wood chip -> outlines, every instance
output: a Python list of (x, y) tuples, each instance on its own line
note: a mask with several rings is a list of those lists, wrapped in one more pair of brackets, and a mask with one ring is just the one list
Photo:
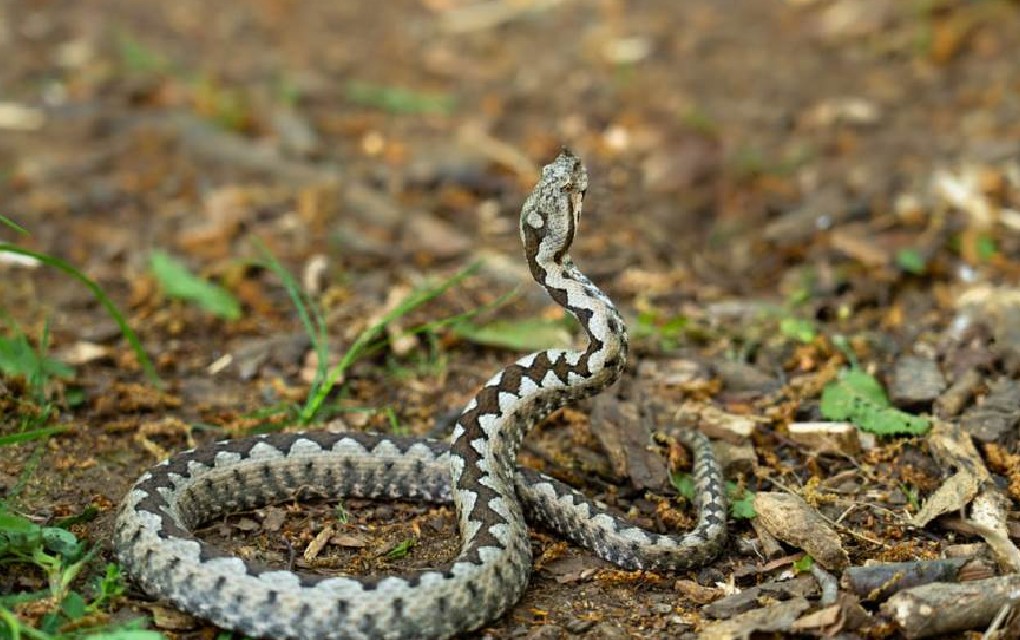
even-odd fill
[(46, 121), (45, 112), (37, 108), (10, 102), (0, 102), (0, 130), (17, 131), (35, 131), (43, 127)]
[(690, 401), (684, 403), (677, 411), (677, 420), (682, 422), (699, 424), (699, 428), (711, 438), (716, 438), (735, 443), (746, 443), (757, 427), (757, 420), (752, 417), (727, 412), (713, 405), (701, 402)]
[(343, 547), (354, 548), (362, 548), (368, 545), (370, 541), (369, 537), (361, 534), (341, 533), (331, 537), (329, 541), (331, 544)]
[(969, 437), (964, 434), (958, 426), (948, 422), (935, 420), (928, 441), (934, 455), (944, 468), (959, 470), (951, 476), (923, 503), (921, 508), (912, 520), (912, 524), (922, 527), (928, 524), (934, 518), (946, 513), (962, 511), (965, 507), (976, 495), (981, 485), (990, 479), (987, 469)]
[(714, 440), (713, 447), (716, 457), (723, 470), (726, 477), (732, 477), (741, 473), (753, 476), (758, 468), (758, 457), (753, 445), (749, 442), (738, 444), (733, 444), (720, 440)]
[(799, 497), (791, 494), (771, 492), (758, 492), (755, 498), (755, 509), (758, 515), (758, 521), (775, 537), (807, 552), (824, 568), (832, 570), (841, 570), (850, 563), (846, 551), (842, 548), (838, 534), (818, 512)]
[(711, 368), (721, 380), (725, 391), (733, 393), (745, 393), (763, 396), (778, 390), (782, 386), (778, 380), (755, 367), (740, 361), (719, 358), (710, 363)]
[(308, 545), (303, 553), (303, 557), (306, 562), (310, 562), (314, 561), (322, 550), (329, 542), (334, 533), (334, 529), (332, 524), (327, 524), (312, 540)]
[(750, 522), (756, 534), (759, 545), (759, 552), (766, 558), (777, 558), (783, 555), (785, 552), (778, 540), (763, 526), (759, 523), (758, 518), (752, 518)]
[(876, 244), (871, 230), (863, 228), (856, 232), (849, 226), (833, 229), (830, 238), (830, 243), (833, 249), (841, 252), (868, 267), (875, 268), (888, 267), (892, 259), (888, 252)]
[(704, 605), (717, 600), (724, 595), (723, 589), (705, 587), (694, 581), (690, 580), (677, 580), (674, 584), (674, 588), (685, 601), (689, 601), (699, 605)]
[(977, 494), (980, 487), (980, 479), (969, 469), (963, 468), (943, 482), (935, 492), (924, 501), (921, 508), (912, 519), (912, 524), (922, 527), (938, 516), (963, 510)]
[(858, 437), (859, 431), (853, 424), (839, 422), (810, 422), (806, 423), (793, 423), (788, 426), (788, 434), (791, 440), (816, 453), (835, 453), (853, 456), (861, 452), (861, 443)]
[(68, 364), (75, 365), (80, 365), (102, 361), (112, 361), (116, 352), (113, 347), (106, 346), (84, 341), (77, 341), (69, 349), (62, 351), (58, 354), (59, 359)]
[(805, 598), (817, 595), (819, 590), (816, 580), (812, 576), (801, 573), (790, 579), (775, 580), (748, 588), (715, 601), (705, 606), (702, 611), (703, 615), (718, 619), (730, 619), (737, 615), (757, 608), (759, 601), (772, 600), (787, 600), (793, 598)]
[(1003, 572), (1014, 573), (1020, 572), (1020, 551), (1010, 539), (1007, 521), (1009, 514), (1010, 500), (993, 486), (986, 485), (971, 504), (970, 522), (979, 529), (983, 538), (988, 545)]

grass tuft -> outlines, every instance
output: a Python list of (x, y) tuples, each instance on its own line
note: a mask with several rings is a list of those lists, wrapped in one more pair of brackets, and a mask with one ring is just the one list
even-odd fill
[(147, 379), (156, 386), (163, 386), (152, 362), (145, 351), (138, 337), (128, 324), (123, 315), (98, 284), (69, 263), (57, 257), (27, 249), (8, 243), (0, 243), (0, 253), (9, 253), (33, 258), (41, 263), (61, 271), (77, 280), (86, 286), (96, 299), (104, 308), (107, 313), (117, 324), (122, 334), (129, 343)]
[[(426, 287), (413, 292), (375, 323), (361, 332), (346, 351), (338, 364), (329, 371), (323, 379), (316, 381), (300, 414), (300, 424), (309, 424), (316, 421), (325, 400), (350, 367), (361, 357), (371, 352), (388, 325), (434, 299), (478, 270), (479, 263), (474, 263), (435, 285)], [(430, 323), (422, 327), (434, 328), (440, 324)], [(311, 334), (315, 340), (319, 337)], [(411, 333), (419, 333), (413, 329)]]
[[(0, 503), (0, 565), (25, 564), (38, 568), (46, 578), (48, 588), (40, 591), (0, 596), (0, 638), (17, 640), (23, 637), (35, 640), (68, 640), (79, 638), (114, 640), (157, 640), (163, 637), (157, 632), (140, 629), (138, 620), (111, 626), (108, 622), (107, 610), (124, 594), (125, 587), (119, 566), (111, 562), (86, 585), (79, 577), (85, 568), (93, 562), (95, 554), (69, 530), (59, 526), (42, 526), (12, 512)], [(30, 609), (36, 619), (29, 621), (24, 620), (15, 612), (24, 608)]]

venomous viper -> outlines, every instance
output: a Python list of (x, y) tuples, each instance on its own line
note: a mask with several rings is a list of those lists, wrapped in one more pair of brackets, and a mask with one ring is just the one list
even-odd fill
[[(469, 403), (456, 423), (450, 444), (433, 440), (358, 433), (279, 433), (219, 442), (175, 455), (142, 475), (127, 495), (116, 519), (114, 547), (124, 568), (145, 591), (220, 626), (255, 636), (305, 640), (441, 638), (476, 629), (507, 611), (520, 598), (528, 583), (532, 560), (526, 517), (626, 568), (680, 570), (709, 562), (726, 540), (726, 507), (720, 469), (704, 436), (691, 431), (682, 438), (694, 451), (698, 525), (683, 537), (653, 534), (621, 521), (573, 489), (549, 477), (516, 466), (515, 459), (527, 429), (564, 403), (597, 394), (621, 377), (627, 348), (625, 324), (610, 300), (577, 269), (567, 253), (575, 236), (588, 176), (581, 161), (565, 149), (544, 171), (522, 208), (520, 231), (531, 273), (555, 301), (572, 312), (589, 336), (585, 351), (548, 350), (525, 356), (493, 376)], [(318, 576), (256, 566), (197, 539), (190, 531), (205, 520), (296, 496), (414, 499), (455, 504), (462, 544), (459, 555), (447, 565), (389, 576)]]

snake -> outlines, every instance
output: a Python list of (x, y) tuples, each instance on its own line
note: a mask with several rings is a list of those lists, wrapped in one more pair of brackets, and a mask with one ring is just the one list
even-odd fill
[[(721, 468), (706, 437), (696, 430), (683, 430), (678, 438), (694, 452), (696, 525), (683, 535), (656, 534), (630, 524), (569, 485), (515, 463), (526, 432), (560, 406), (600, 393), (622, 377), (628, 346), (625, 323), (613, 303), (574, 263), (569, 254), (578, 226), (589, 177), (582, 161), (566, 148), (541, 170), (541, 176), (521, 208), (520, 235), (531, 274), (555, 302), (573, 314), (587, 335), (587, 347), (582, 350), (550, 349), (524, 356), (492, 376), (469, 402), (456, 421), (449, 441), (358, 432), (334, 433), (329, 430), (271, 433), (220, 441), (177, 454), (142, 474), (118, 507), (112, 545), (123, 570), (144, 592), (224, 628), (256, 637), (302, 640), (389, 640), (446, 638), (475, 630), (502, 616), (524, 595), (533, 565), (527, 523), (538, 524), (625, 569), (677, 571), (703, 566), (717, 556), (726, 541), (726, 501)], [(194, 535), (197, 526), (227, 514), (287, 500), (315, 497), (416, 500), (455, 505), (461, 550), (451, 562), (392, 575), (316, 575), (263, 566), (230, 554)]]

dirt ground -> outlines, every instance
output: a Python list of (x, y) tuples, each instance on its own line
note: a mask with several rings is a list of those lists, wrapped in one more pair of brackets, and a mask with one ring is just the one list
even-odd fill
[[(479, 264), (446, 292), (391, 324), (380, 343), (354, 364), (329, 400), (346, 429), (442, 435), (483, 380), (519, 355), (505, 322), (493, 340), (453, 322), (414, 335), (413, 326), (480, 310), (471, 327), (508, 320), (562, 329), (559, 310), (529, 281), (516, 234), (518, 210), (540, 167), (565, 144), (586, 161), (591, 181), (574, 259), (619, 304), (631, 326), (633, 354), (621, 392), (557, 412), (528, 439), (521, 462), (559, 476), (659, 532), (691, 526), (690, 512), (660, 464), (644, 461), (652, 431), (671, 423), (697, 424), (720, 442), (729, 480), (760, 495), (797, 494), (827, 521), (845, 555), (830, 572), (871, 560), (920, 562), (982, 538), (958, 510), (921, 527), (912, 518), (953, 471), (927, 435), (799, 437), (790, 426), (822, 422), (821, 389), (852, 363), (881, 382), (898, 408), (964, 428), (987, 470), (983, 480), (1002, 493), (1006, 538), (1020, 538), (1020, 453), (1017, 445), (1020, 294), (1020, 5), (1002, 0), (739, 0), (693, 1), (463, 0), (172, 2), (117, 0), (0, 0), (0, 212), (30, 234), (0, 226), (0, 240), (66, 260), (98, 283), (129, 319), (165, 386), (153, 386), (113, 320), (80, 282), (57, 270), (0, 255), (0, 336), (48, 337), (50, 356), (73, 366), (73, 374), (47, 385), (54, 413), (45, 423), (68, 428), (48, 439), (0, 447), (0, 501), (41, 525), (97, 507), (98, 516), (72, 528), (108, 561), (113, 512), (135, 478), (166, 455), (203, 442), (287, 425), (286, 407), (307, 397), (315, 356), (285, 287), (263, 260), (267, 249), (323, 307), (335, 362), (369, 326), (410, 293)], [(511, 612), (472, 638), (658, 638), (749, 632), (895, 638), (902, 632), (874, 599), (844, 597), (835, 620), (792, 623), (825, 608), (813, 579), (736, 604), (732, 597), (793, 576), (804, 545), (789, 540), (770, 553), (759, 524), (734, 516), (729, 546), (712, 565), (678, 575), (621, 571), (539, 530), (534, 531), (535, 571), (526, 596)], [(212, 522), (202, 535), (251, 558), (313, 571), (394, 572), (447, 560), (457, 553), (453, 512), (413, 504), (351, 503), (347, 524), (336, 524), (334, 505), (290, 504)], [(166, 252), (232, 293), (241, 304), (240, 318), (227, 320), (169, 294), (150, 266), (154, 250)], [(112, 606), (111, 622), (145, 614), (171, 638), (216, 638), (205, 622), (174, 614), (132, 588)], [(43, 403), (22, 378), (0, 376), (0, 436), (16, 434)], [(0, 564), (0, 597), (45, 588), (43, 575), (28, 564)], [(807, 602), (790, 620), (755, 623), (739, 617), (774, 603)], [(320, 557), (304, 561), (303, 551), (327, 525), (337, 529)], [(385, 553), (407, 538), (418, 541), (404, 558)], [(616, 449), (607, 433), (646, 437)], [(40, 609), (22, 606), (16, 614), (31, 626)]]

